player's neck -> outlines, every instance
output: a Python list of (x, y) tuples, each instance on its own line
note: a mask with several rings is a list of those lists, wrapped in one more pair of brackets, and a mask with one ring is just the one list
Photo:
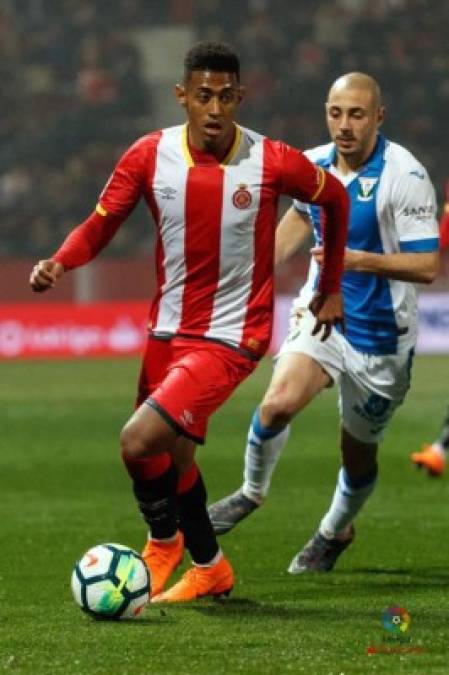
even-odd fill
[(236, 133), (236, 128), (234, 124), (229, 133), (222, 139), (216, 143), (210, 142), (200, 136), (195, 134), (194, 130), (188, 127), (188, 135), (187, 137), (189, 148), (196, 155), (202, 153), (206, 155), (213, 156), (219, 162), (225, 158), (229, 152), (234, 142)]
[(345, 157), (341, 155), (337, 155), (336, 167), (339, 173), (344, 176), (352, 173), (356, 173), (360, 170), (364, 163), (358, 158), (350, 157)]
[(373, 143), (368, 146), (365, 150), (357, 154), (345, 156), (337, 152), (336, 165), (337, 170), (343, 175), (347, 175), (351, 173), (358, 173), (363, 167), (372, 154), (376, 145), (377, 139), (374, 139)]

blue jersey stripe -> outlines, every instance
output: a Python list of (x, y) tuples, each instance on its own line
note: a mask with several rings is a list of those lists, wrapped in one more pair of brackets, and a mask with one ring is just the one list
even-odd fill
[[(364, 353), (377, 354), (396, 354), (399, 334), (391, 293), (389, 280), (370, 273), (346, 271), (342, 279), (342, 290), (344, 298), (346, 326), (345, 337), (354, 348)], [(379, 134), (376, 146), (369, 160), (357, 176), (346, 187), (351, 203), (351, 212), (347, 244), (348, 248), (384, 253), (376, 208), (376, 200), (380, 177), (385, 165), (384, 155), (386, 142), (383, 136)], [(314, 205), (311, 210), (317, 244), (321, 244), (320, 210)], [(315, 162), (328, 168), (336, 155), (334, 147), (328, 156)]]
[(405, 241), (400, 241), (400, 252), (417, 252), (421, 253), (428, 252), (434, 252), (438, 250), (439, 246), (439, 240), (436, 236), (435, 238), (429, 238), (417, 240)]

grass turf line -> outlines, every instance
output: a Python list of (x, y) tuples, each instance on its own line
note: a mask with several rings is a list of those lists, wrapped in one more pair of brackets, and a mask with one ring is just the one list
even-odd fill
[[(248, 520), (220, 541), (235, 568), (237, 583), (229, 602), (202, 602), (160, 610), (150, 606), (138, 622), (95, 623), (79, 611), (71, 597), (69, 580), (73, 563), (91, 545), (112, 540), (140, 549), (145, 536), (118, 453), (118, 432), (132, 409), (138, 364), (136, 360), (11, 363), (1, 364), (3, 386), (0, 391), (2, 503), (2, 561), (0, 565), (0, 671), (20, 673), (208, 673), (392, 673), (447, 673), (448, 656), (448, 574), (449, 479), (430, 479), (410, 466), (409, 453), (435, 436), (447, 403), (449, 363), (446, 357), (417, 357), (411, 392), (393, 422), (381, 449), (379, 487), (358, 520), (358, 537), (330, 575), (293, 578), (285, 572), (291, 558), (311, 534), (330, 499), (338, 467), (338, 423), (334, 392), (326, 392), (297, 419), (287, 448), (276, 473), (268, 502)], [(267, 360), (212, 419), (206, 447), (198, 452), (212, 501), (237, 487), (241, 479), (242, 455), (247, 426), (271, 373)], [(410, 645), (426, 650), (418, 654), (365, 654), (368, 646), (392, 646), (381, 624), (382, 611), (396, 603), (407, 608), (411, 616)]]

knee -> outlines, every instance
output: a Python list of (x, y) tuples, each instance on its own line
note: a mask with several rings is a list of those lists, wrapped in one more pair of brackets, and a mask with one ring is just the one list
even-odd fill
[(296, 412), (296, 409), (293, 403), (287, 396), (278, 394), (276, 391), (268, 394), (265, 398), (260, 407), (260, 415), (261, 421), (264, 426), (276, 428), (277, 427), (282, 427), (288, 424)]
[(120, 435), (120, 443), (121, 453), (124, 461), (139, 459), (152, 454), (147, 446), (144, 442), (141, 435), (135, 425), (130, 420), (123, 428)]

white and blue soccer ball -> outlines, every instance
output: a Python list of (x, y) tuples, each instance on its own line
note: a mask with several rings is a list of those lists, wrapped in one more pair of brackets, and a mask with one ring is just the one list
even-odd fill
[(131, 548), (119, 544), (105, 543), (96, 546), (88, 550), (76, 564), (72, 573), (71, 586), (75, 600), (82, 610), (98, 618), (112, 619), (133, 618), (139, 615), (149, 600), (151, 589), (151, 579), (147, 568), (141, 556)]

